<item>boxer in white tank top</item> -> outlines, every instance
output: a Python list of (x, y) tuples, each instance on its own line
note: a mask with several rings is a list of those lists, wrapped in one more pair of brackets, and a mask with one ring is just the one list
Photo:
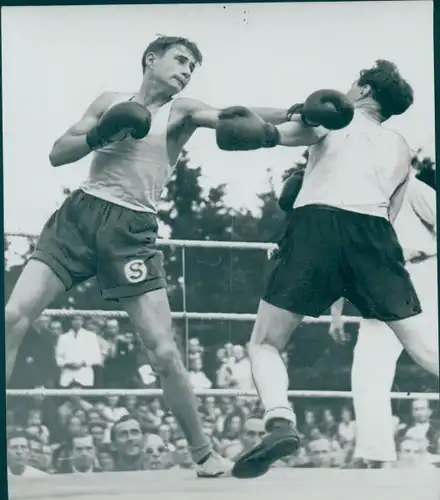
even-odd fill
[[(233, 467), (246, 477), (264, 474), (275, 461), (294, 452), (299, 446), (300, 438), (295, 426), (295, 417), (288, 401), (288, 374), (280, 354), (304, 316), (320, 316), (338, 299), (345, 297), (355, 305), (364, 317), (386, 322), (412, 357), (422, 366), (438, 376), (439, 367), (437, 344), (425, 334), (420, 302), (405, 266), (403, 254), (392, 225), (401, 207), (411, 168), (411, 153), (406, 141), (398, 134), (381, 125), (392, 116), (404, 113), (413, 103), (413, 91), (393, 63), (380, 59), (371, 69), (362, 70), (347, 95), (355, 107), (354, 119), (345, 129), (328, 131), (321, 126), (310, 126), (299, 135), (297, 122), (278, 125), (277, 144), (292, 147), (308, 144), (310, 154), (302, 185), (290, 214), (285, 234), (279, 244), (272, 271), (260, 303), (249, 346), (249, 352), (255, 386), (265, 409), (265, 423), (268, 434), (261, 443), (241, 457)], [(300, 111), (303, 122), (308, 120)]]
[[(157, 204), (186, 143), (198, 128), (216, 129), (221, 111), (194, 99), (175, 97), (189, 84), (193, 71), (202, 61), (202, 55), (196, 44), (185, 38), (164, 36), (157, 39), (148, 46), (142, 57), (143, 78), (139, 91), (131, 93), (105, 92), (91, 104), (81, 119), (64, 133), (54, 144), (49, 157), (52, 166), (57, 167), (75, 162), (88, 155), (93, 154), (88, 178), (48, 220), (40, 236), (36, 250), (24, 269), (6, 306), (6, 371), (8, 380), (21, 342), (29, 326), (59, 294), (96, 275), (104, 298), (119, 301), (151, 354), (151, 360), (160, 376), (164, 395), (188, 441), (199, 477), (222, 477), (229, 471), (230, 465), (212, 450), (211, 443), (204, 434), (194, 393), (174, 340), (162, 254), (155, 246), (158, 227), (156, 218)], [(285, 109), (259, 108), (254, 110), (261, 118), (276, 125), (288, 120), (289, 106)]]
[[(356, 421), (356, 439), (355, 458), (360, 459), (359, 466), (368, 466), (368, 462), (396, 462), (395, 432), (390, 399), (390, 393), (396, 370), (396, 364), (403, 350), (403, 346), (386, 323), (372, 319), (361, 321), (354, 353), (351, 380)], [(434, 343), (438, 337), (437, 248), (436, 225), (436, 194), (434, 190), (413, 175), (409, 182), (407, 191), (400, 212), (393, 224), (405, 256), (406, 266), (422, 304), (425, 329), (422, 334), (431, 336)], [(339, 301), (332, 306), (332, 323), (331, 334), (336, 341), (346, 341), (341, 320), (343, 301)]]

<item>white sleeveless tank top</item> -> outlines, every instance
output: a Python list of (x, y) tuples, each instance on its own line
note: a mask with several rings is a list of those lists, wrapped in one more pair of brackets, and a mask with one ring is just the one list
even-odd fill
[[(95, 151), (93, 155), (88, 178), (79, 188), (86, 193), (109, 202), (137, 211), (157, 213), (156, 207), (161, 195), (173, 172), (175, 165), (170, 165), (167, 149), (167, 126), (173, 102), (172, 100), (159, 109), (152, 120), (151, 129), (145, 138), (136, 140), (129, 136), (123, 140), (111, 143)], [(119, 96), (111, 106), (129, 100), (127, 96)]]
[(384, 128), (365, 115), (362, 111), (357, 110), (351, 124), (342, 130), (330, 131), (324, 139), (309, 148), (309, 157), (302, 187), (293, 208), (314, 204), (322, 204), (360, 213), (388, 218), (388, 207), (392, 196), (398, 187), (391, 182), (391, 174), (396, 167), (397, 155), (396, 147), (390, 136), (393, 132)]

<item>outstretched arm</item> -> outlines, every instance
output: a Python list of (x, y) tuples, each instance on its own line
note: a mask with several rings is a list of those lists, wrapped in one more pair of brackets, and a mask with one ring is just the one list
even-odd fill
[(305, 125), (299, 115), (293, 115), (291, 121), (277, 126), (279, 134), (279, 145), (290, 147), (306, 146), (310, 146), (317, 143), (328, 135), (329, 130), (322, 126), (312, 127)]
[(342, 316), (344, 304), (344, 298), (342, 297), (335, 302), (331, 307), (331, 321), (329, 331), (330, 335), (336, 343), (344, 343), (348, 341), (349, 337), (344, 328), (343, 316)]
[(315, 144), (326, 136), (329, 130), (336, 130), (346, 127), (351, 121), (354, 115), (354, 107), (344, 94), (333, 90), (322, 90), (312, 93), (303, 104), (296, 104), (289, 109), (257, 108), (252, 109), (241, 106), (235, 106), (220, 110), (211, 108), (197, 101), (183, 100), (183, 111), (188, 124), (191, 124), (191, 133), (198, 127), (212, 128), (216, 130), (217, 144), (221, 150), (232, 151), (248, 151), (263, 148), (271, 148), (278, 145), (291, 146), (309, 146)]
[[(257, 107), (255, 108), (248, 108), (250, 112), (256, 115), (264, 122), (276, 126), (279, 133), (279, 145), (287, 146), (291, 147), (312, 145), (318, 142), (327, 135), (328, 130), (321, 126), (317, 127), (311, 127), (306, 125), (301, 119), (300, 115), (293, 115), (288, 118), (288, 109)], [(188, 125), (193, 129), (201, 128), (216, 129), (220, 122), (220, 116), (221, 110), (209, 106), (199, 101), (191, 99), (179, 99), (179, 104), (183, 112), (187, 119)]]
[[(215, 129), (219, 122), (219, 117), (221, 110), (210, 106), (198, 100), (186, 98), (182, 98), (178, 100), (188, 120), (193, 126), (195, 128), (204, 128)], [(288, 121), (288, 108), (283, 108), (260, 107), (248, 108), (266, 122), (276, 125), (284, 123)]]

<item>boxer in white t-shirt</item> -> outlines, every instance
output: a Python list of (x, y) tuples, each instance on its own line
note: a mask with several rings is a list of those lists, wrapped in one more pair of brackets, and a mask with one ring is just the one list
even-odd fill
[[(309, 145), (309, 158), (300, 190), (292, 204), (286, 231), (282, 239), (260, 304), (249, 347), (254, 382), (265, 409), (265, 423), (268, 433), (261, 443), (238, 459), (232, 471), (233, 475), (240, 478), (256, 477), (266, 473), (275, 461), (294, 452), (299, 446), (299, 436), (294, 424), (295, 416), (288, 402), (288, 374), (280, 354), (304, 316), (320, 317), (341, 296), (351, 301), (365, 318), (386, 322), (412, 357), (423, 367), (438, 375), (439, 367), (437, 343), (420, 334), (423, 327), (420, 302), (405, 266), (405, 259), (392, 224), (400, 210), (411, 172), (411, 152), (405, 138), (381, 125), (390, 117), (404, 113), (413, 104), (413, 91), (393, 63), (379, 59), (373, 68), (362, 70), (346, 96), (354, 107), (354, 118), (342, 127), (331, 127), (322, 112), (311, 113), (309, 99), (296, 109), (297, 120), (276, 126), (264, 122), (254, 113), (240, 111), (241, 122), (231, 124), (229, 132), (234, 138), (233, 146), (238, 150), (255, 149), (277, 145), (292, 146)], [(217, 132), (219, 148), (233, 149), (220, 140), (229, 124), (221, 118)], [(337, 106), (328, 98), (327, 107), (330, 114)]]

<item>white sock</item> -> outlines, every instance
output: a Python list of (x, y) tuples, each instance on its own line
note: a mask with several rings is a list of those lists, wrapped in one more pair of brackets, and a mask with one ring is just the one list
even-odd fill
[(294, 425), (296, 422), (295, 414), (289, 405), (288, 396), (288, 390), (289, 382), (287, 370), (279, 351), (275, 348), (264, 343), (263, 345), (252, 347), (251, 357), (250, 355), (254, 383), (265, 410), (264, 422), (266, 427), (268, 422), (274, 418), (282, 418), (291, 421)]

